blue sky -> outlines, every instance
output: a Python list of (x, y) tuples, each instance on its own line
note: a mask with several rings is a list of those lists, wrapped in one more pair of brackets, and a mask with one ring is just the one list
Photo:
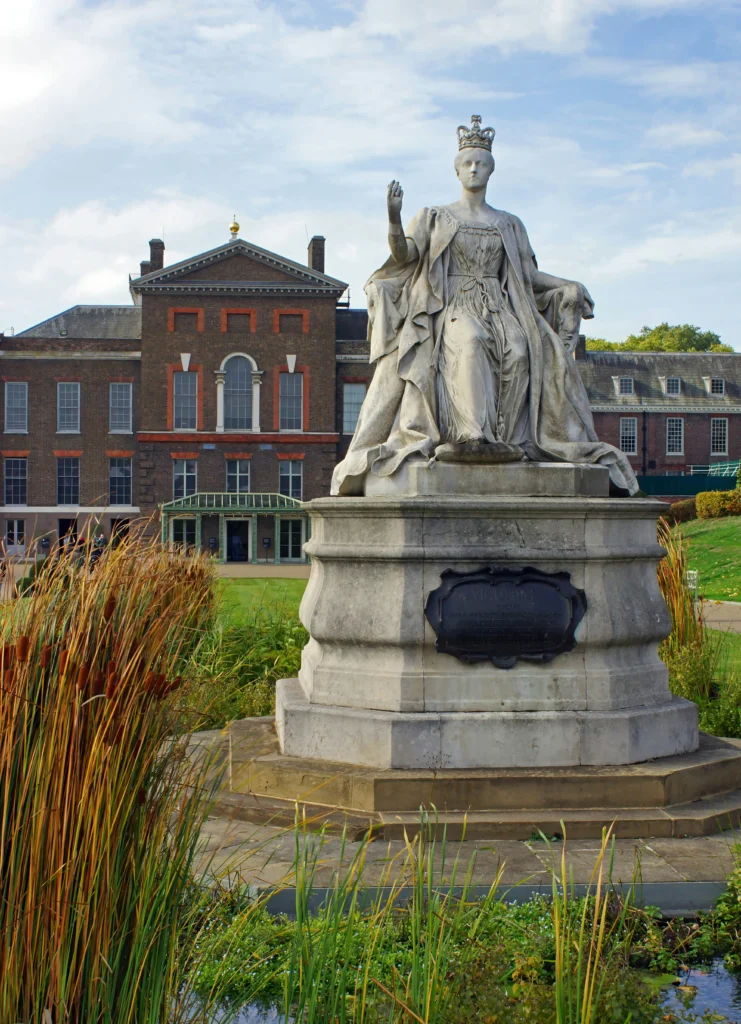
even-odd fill
[(404, 184), (406, 220), (421, 206), (452, 201), (459, 191), (452, 169), (456, 126), (475, 112), (496, 128), (496, 161), (488, 201), (523, 218), (542, 269), (585, 282), (597, 305), (587, 333), (616, 340), (659, 320), (696, 323), (741, 350), (741, 63), (741, 3), (722, 0), (369, 0), (365, 2), (214, 0), (28, 0), (5, 8), (0, 46), (0, 328), (21, 330), (75, 303), (128, 303), (127, 277), (147, 255), (147, 239), (164, 233), (169, 263), (226, 242), (232, 213), (237, 213), (242, 237), (304, 262), (308, 232), (327, 236), (327, 272), (350, 282), (353, 306), (363, 304), (362, 283), (386, 257), (385, 186), (392, 177)]

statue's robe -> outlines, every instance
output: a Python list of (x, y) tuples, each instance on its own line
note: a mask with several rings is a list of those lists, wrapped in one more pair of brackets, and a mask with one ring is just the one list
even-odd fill
[[(370, 363), (376, 363), (374, 376), (365, 399), (348, 453), (335, 469), (332, 482), (332, 494), (362, 494), (365, 474), (392, 475), (409, 456), (433, 457), (436, 446), (448, 439), (440, 436), (437, 413), (436, 378), (440, 337), (448, 296), (449, 245), (459, 227), (453, 213), (445, 206), (422, 209), (410, 223), (406, 235), (414, 241), (419, 256), (402, 265), (391, 259), (371, 276), (366, 286), (369, 314)], [(639, 486), (626, 456), (611, 445), (598, 441), (585, 389), (574, 360), (546, 316), (555, 317), (559, 300), (553, 289), (535, 294), (532, 276), (538, 267), (523, 224), (517, 217), (503, 211), (493, 211), (506, 249), (502, 283), (511, 307), (527, 338), (530, 375), (527, 420), (518, 442), (532, 461), (594, 463), (608, 467), (612, 483), (623, 493), (635, 494)]]

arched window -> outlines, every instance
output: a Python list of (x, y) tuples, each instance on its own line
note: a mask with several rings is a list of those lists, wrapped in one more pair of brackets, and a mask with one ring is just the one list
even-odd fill
[(251, 430), (253, 421), (253, 406), (252, 365), (246, 357), (241, 355), (235, 355), (228, 359), (224, 366), (225, 373), (224, 382), (224, 430)]

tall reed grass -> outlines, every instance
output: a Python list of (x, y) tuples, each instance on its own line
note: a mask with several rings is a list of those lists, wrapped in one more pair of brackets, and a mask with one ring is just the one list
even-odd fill
[(93, 570), (64, 556), (49, 560), (28, 596), (4, 606), (0, 667), (0, 1020), (9, 1024), (152, 1024), (169, 1020), (181, 981), (184, 902), (206, 806), (197, 800), (204, 766), (189, 766), (181, 746), (170, 738), (171, 702), (182, 681), (175, 674), (213, 614), (212, 570), (206, 560), (186, 558), (134, 537), (107, 552)]
[(698, 705), (700, 728), (715, 735), (730, 737), (741, 737), (741, 680), (730, 664), (729, 652), (725, 636), (708, 630), (702, 614), (702, 605), (694, 600), (694, 596), (686, 581), (689, 542), (678, 530), (672, 529), (663, 519), (659, 521), (658, 539), (667, 552), (658, 569), (659, 584), (671, 616), (671, 633), (661, 645), (658, 652), (668, 667), (670, 688), (675, 695), (694, 701)]

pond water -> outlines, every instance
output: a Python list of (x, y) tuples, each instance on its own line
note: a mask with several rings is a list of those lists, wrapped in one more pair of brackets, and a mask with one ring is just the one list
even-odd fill
[(706, 968), (689, 970), (680, 974), (681, 986), (673, 986), (666, 993), (664, 1004), (665, 1009), (677, 1014), (682, 1021), (681, 1010), (689, 1010), (703, 1021), (703, 1014), (714, 1014), (718, 1016), (709, 1018), (719, 1023), (728, 1021), (732, 1024), (741, 1024), (741, 976), (729, 973), (721, 960)]
[[(727, 971), (721, 960), (705, 968), (692, 969), (679, 974), (681, 986), (670, 986), (665, 992), (661, 1014), (674, 1013), (678, 1022), (713, 1022), (717, 1024), (741, 1024), (741, 975), (734, 975)], [(235, 1020), (233, 1024), (284, 1024), (284, 1019), (280, 1011), (246, 1006)]]

